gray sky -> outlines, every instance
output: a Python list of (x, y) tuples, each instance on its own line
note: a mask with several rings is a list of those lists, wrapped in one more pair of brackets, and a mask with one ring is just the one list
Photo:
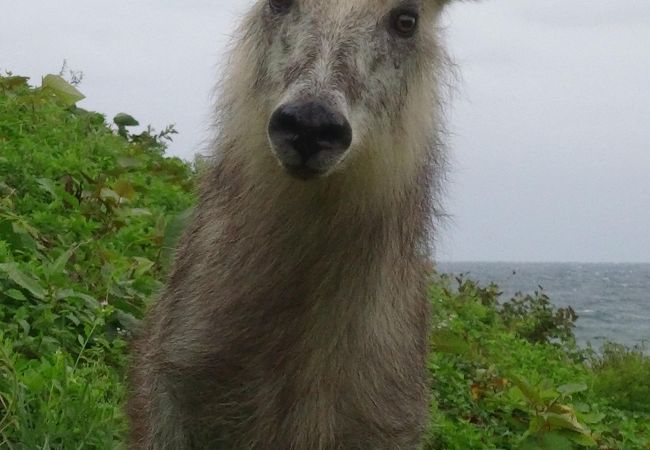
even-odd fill
[[(462, 73), (449, 115), (451, 168), (446, 203), (451, 218), (438, 237), (438, 259), (450, 260), (650, 262), (650, 0), (486, 0), (478, 3), (462, 2), (452, 7), (445, 19), (449, 48)], [(181, 133), (171, 147), (172, 153), (188, 158), (201, 149), (209, 120), (209, 94), (216, 79), (220, 56), (239, 16), (251, 0), (135, 0), (127, 3), (98, 0), (0, 0), (0, 69), (28, 76), (38, 83), (42, 74), (57, 72), (65, 58), (71, 68), (85, 72), (81, 89), (88, 98), (79, 105), (112, 116), (122, 110), (159, 129), (174, 122)]]

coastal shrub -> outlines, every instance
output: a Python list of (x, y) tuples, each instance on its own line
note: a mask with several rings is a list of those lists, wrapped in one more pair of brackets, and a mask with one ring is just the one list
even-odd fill
[(602, 355), (596, 357), (591, 361), (594, 372), (594, 380), (593, 387), (595, 392), (612, 406), (623, 410), (650, 413), (650, 359), (643, 352), (643, 348), (627, 348), (621, 345), (613, 343), (606, 343), (602, 350)]
[(165, 245), (176, 216), (193, 204), (194, 176), (191, 166), (177, 158), (164, 157), (165, 144), (174, 131), (170, 126), (158, 134), (149, 128), (139, 134), (130, 134), (123, 125), (121, 134), (111, 127), (102, 115), (77, 108), (74, 103), (83, 97), (77, 89), (56, 75), (44, 77), (42, 87), (30, 88), (25, 77), (0, 76), (0, 331), (0, 448), (105, 449), (119, 447), (124, 440), (125, 422), (122, 410), (127, 340), (130, 331), (160, 287), (169, 254)]
[(499, 313), (505, 325), (521, 337), (532, 343), (558, 343), (571, 344), (575, 343), (573, 331), (577, 315), (572, 307), (555, 307), (546, 293), (540, 290), (530, 294), (517, 293), (513, 298), (498, 305)]
[[(537, 294), (501, 301), (499, 288), (494, 285), (482, 286), (469, 279), (439, 275), (432, 286), (430, 294), (433, 306), (432, 352), (429, 365), (433, 382), (433, 416), (426, 450), (443, 449), (577, 449), (581, 448), (642, 449), (650, 446), (650, 416), (641, 408), (626, 410), (610, 404), (594, 386), (599, 373), (583, 362), (589, 353), (576, 349), (572, 329), (575, 316), (561, 312), (550, 304), (548, 297)], [(534, 337), (520, 330), (543, 330)], [(647, 357), (637, 353), (641, 361), (650, 362)], [(545, 326), (540, 327), (540, 318), (546, 319)], [(601, 357), (597, 354), (591, 354), (595, 361)], [(612, 361), (606, 355), (602, 361)]]

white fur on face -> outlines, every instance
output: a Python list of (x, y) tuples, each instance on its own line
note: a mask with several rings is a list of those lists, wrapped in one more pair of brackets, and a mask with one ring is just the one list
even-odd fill
[[(435, 145), (438, 101), (435, 78), (443, 61), (439, 49), (436, 25), (441, 6), (436, 0), (295, 0), (291, 10), (285, 14), (275, 15), (264, 0), (253, 9), (242, 31), (245, 35), (233, 54), (232, 70), (224, 92), (233, 124), (223, 128), (240, 131), (240, 136), (254, 148), (265, 148), (266, 156), (252, 150), (248, 156), (269, 161), (266, 157), (271, 154), (266, 132), (269, 117), (278, 106), (299, 100), (318, 100), (344, 115), (351, 124), (353, 140), (350, 150), (334, 166), (334, 171), (355, 173), (367, 179), (375, 174), (385, 178), (387, 173), (395, 173), (397, 177), (408, 177), (421, 165), (426, 153)], [(388, 18), (392, 10), (406, 5), (418, 11), (419, 17), (418, 31), (413, 38), (402, 38), (390, 33), (388, 26)], [(232, 98), (227, 94), (249, 92), (245, 97)]]

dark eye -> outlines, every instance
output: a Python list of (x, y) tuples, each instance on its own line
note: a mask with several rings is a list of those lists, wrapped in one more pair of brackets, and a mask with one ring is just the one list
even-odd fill
[(283, 13), (288, 11), (292, 5), (293, 4), (293, 0), (269, 0), (269, 4), (272, 11), (276, 13)]
[(395, 33), (401, 37), (410, 37), (414, 35), (417, 29), (418, 21), (418, 15), (415, 11), (395, 10), (391, 15), (391, 21), (390, 26)]

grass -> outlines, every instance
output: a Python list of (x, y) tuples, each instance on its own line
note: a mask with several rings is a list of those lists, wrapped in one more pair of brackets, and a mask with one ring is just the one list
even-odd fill
[[(0, 76), (0, 449), (101, 449), (124, 448), (126, 423), (122, 408), (125, 395), (124, 379), (128, 337), (163, 281), (174, 237), (178, 234), (183, 214), (194, 202), (195, 169), (191, 164), (164, 155), (166, 141), (174, 132), (173, 127), (133, 135), (128, 130), (134, 119), (120, 114), (111, 125), (104, 116), (73, 106), (81, 97), (76, 88), (58, 77), (49, 77), (39, 89), (29, 86), (25, 77)], [(432, 284), (430, 295), (434, 308), (430, 366), (433, 381), (432, 418), (425, 449), (650, 449), (650, 360), (640, 351), (610, 344), (600, 353), (577, 348), (573, 336), (574, 315), (570, 309), (556, 309), (542, 292), (503, 300), (496, 286), (481, 286), (469, 280), (440, 275)]]

